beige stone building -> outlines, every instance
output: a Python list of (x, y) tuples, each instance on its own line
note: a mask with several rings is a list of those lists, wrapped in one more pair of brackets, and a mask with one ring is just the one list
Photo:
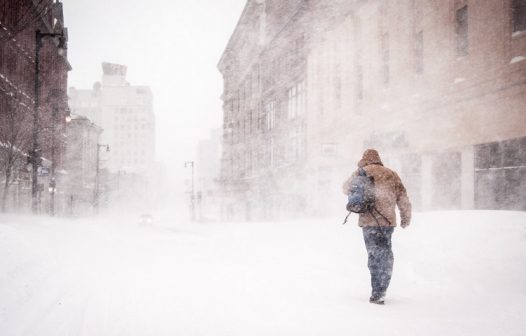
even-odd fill
[[(443, 2), (415, 1), (368, 1), (356, 6), (352, 12), (320, 37), (319, 43), (314, 44), (309, 57), (309, 99), (311, 134), (310, 161), (322, 171), (333, 169), (331, 188), (335, 188), (343, 178), (342, 173), (348, 173), (364, 148), (373, 147), (380, 149), (388, 165), (400, 171), (416, 207), (421, 209), (450, 208), (526, 209), (526, 174), (525, 169), (526, 129), (525, 92), (526, 66), (525, 1), (453, 1)], [(332, 144), (334, 155), (321, 160), (324, 144)]]
[(103, 74), (101, 83), (95, 83), (92, 90), (69, 88), (70, 106), (73, 113), (89, 117), (96, 124), (101, 126), (104, 130), (100, 141), (104, 144), (109, 144), (111, 153), (105, 166), (113, 173), (147, 174), (154, 164), (155, 148), (155, 118), (153, 110), (153, 96), (151, 90), (148, 86), (141, 86), (131, 85), (126, 80), (127, 66), (110, 63), (102, 63)]
[(99, 147), (100, 151), (99, 202), (102, 207), (110, 203), (114, 206), (132, 207), (138, 211), (148, 212), (150, 207), (149, 201), (153, 192), (153, 183), (157, 181), (154, 175), (157, 168), (154, 160), (155, 154), (155, 116), (153, 110), (153, 95), (149, 86), (132, 85), (126, 80), (127, 66), (111, 63), (102, 63), (102, 81), (94, 84), (92, 89), (83, 89), (69, 88), (69, 102), (72, 113), (87, 117), (103, 129), (99, 142), (93, 145), (95, 150)]
[[(278, 214), (293, 212), (337, 215), (346, 203), (339, 190), (343, 179), (351, 173), (364, 148), (379, 148), (386, 164), (400, 172), (416, 209), (486, 208), (493, 209), (526, 209), (526, 114), (524, 110), (526, 93), (526, 4), (520, 0), (504, 0), (487, 2), (471, 1), (378, 0), (374, 1), (249, 1), (219, 65), (225, 79), (223, 178), (225, 195), (243, 195), (244, 203), (232, 200), (232, 212), (254, 212), (249, 200), (255, 199), (265, 210)], [(254, 116), (259, 126), (253, 130)]]
[[(296, 173), (305, 161), (305, 83), (307, 52), (306, 46), (307, 16), (310, 6), (306, 1), (269, 1), (255, 0), (248, 1), (236, 28), (218, 65), (225, 81), (224, 94), (223, 150), (221, 170), (221, 180), (225, 202), (223, 212), (226, 218), (270, 218), (283, 211), (302, 206), (303, 201), (292, 185), (283, 185), (289, 175)], [(282, 210), (280, 205), (287, 205)]]

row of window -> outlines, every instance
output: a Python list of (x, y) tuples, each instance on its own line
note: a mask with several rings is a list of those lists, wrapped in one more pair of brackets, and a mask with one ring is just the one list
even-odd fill
[(280, 80), (282, 76), (288, 74), (296, 66), (301, 63), (302, 55), (305, 43), (303, 34), (292, 41), (286, 52), (264, 64), (264, 71), (262, 71), (262, 87), (263, 91), (266, 91), (275, 85), (276, 81)]
[[(34, 89), (33, 87), (35, 79), (34, 64), (30, 60), (25, 57), (21, 57), (20, 51), (12, 45), (13, 41), (0, 41), (4, 44), (0, 50), (0, 72), (5, 76), (20, 90), (24, 92), (32, 98), (34, 94)], [(45, 78), (41, 78), (42, 81), (45, 81)], [(46, 77), (44, 73), (44, 77)]]
[(122, 124), (122, 123), (114, 126), (114, 130), (117, 132), (120, 131), (129, 130), (127, 131), (134, 130), (146, 130), (151, 129), (152, 125), (148, 124), (143, 124), (145, 123), (139, 124)]
[[(247, 117), (236, 122), (228, 122), (225, 134), (225, 139), (228, 143), (232, 144), (246, 141), (247, 137), (252, 135), (256, 131), (260, 131), (265, 130), (269, 131), (275, 128), (280, 119), (278, 115), (278, 102), (275, 100), (269, 100), (263, 107), (263, 115), (256, 116), (253, 110), (247, 111)], [(305, 113), (306, 105), (305, 81), (300, 81), (287, 90), (287, 120), (291, 121), (301, 116)]]
[[(455, 53), (457, 57), (463, 57), (469, 55), (469, 18), (468, 5), (465, 5), (455, 11)], [(511, 6), (512, 20), (512, 30), (514, 34), (520, 32), (526, 31), (526, 0), (512, 0)], [(380, 48), (382, 67), (382, 80), (384, 85), (388, 85), (390, 80), (390, 56), (389, 33), (385, 32), (381, 34), (380, 44)], [(417, 74), (424, 74), (424, 31), (421, 29), (414, 34), (414, 47), (413, 51), (414, 63), (414, 69)], [(356, 74), (357, 89), (356, 96), (360, 101), (363, 97), (363, 71), (361, 65), (357, 63), (356, 70)]]
[[(305, 113), (306, 105), (305, 82), (301, 81), (292, 87), (287, 91), (287, 119), (292, 120), (304, 114)], [(267, 131), (276, 127), (276, 116), (277, 110), (275, 101), (269, 101), (265, 106), (264, 112), (265, 111)]]
[[(264, 91), (271, 87), (278, 78), (283, 74), (288, 73), (288, 70), (295, 64), (304, 47), (304, 38), (302, 34), (301, 36), (293, 40), (290, 48), (283, 54), (261, 65), (255, 66), (252, 72), (246, 76), (243, 82), (239, 85), (239, 89), (234, 94), (234, 98), (226, 102), (225, 110), (227, 115), (224, 116), (229, 119), (232, 115), (237, 115), (240, 111), (248, 109), (246, 105), (254, 92), (259, 92), (261, 82)], [(229, 81), (225, 80), (225, 84)]]
[[(455, 45), (457, 57), (467, 56), (469, 52), (469, 16), (468, 5), (463, 6), (455, 11)], [(512, 0), (511, 5), (512, 33), (526, 31), (526, 0)], [(415, 48), (414, 52), (416, 61), (416, 71), (419, 73), (423, 72), (423, 60), (424, 38), (423, 31), (421, 30), (415, 34)]]
[(230, 165), (232, 172), (238, 176), (251, 177), (256, 167), (263, 168), (275, 168), (293, 164), (304, 158), (305, 148), (304, 134), (299, 129), (294, 129), (289, 132), (288, 136), (280, 141), (274, 137), (268, 138), (267, 146), (258, 148), (261, 150), (244, 151), (231, 158)]

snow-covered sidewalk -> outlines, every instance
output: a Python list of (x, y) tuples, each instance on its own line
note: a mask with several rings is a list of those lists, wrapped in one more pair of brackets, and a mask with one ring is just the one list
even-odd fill
[(395, 270), (385, 307), (368, 304), (369, 281), (364, 244), (355, 219), (343, 227), (340, 219), (265, 223), (225, 223), (191, 224), (167, 218), (157, 221), (150, 227), (141, 227), (131, 219), (89, 220), (39, 219), (0, 215), (0, 335), (98, 335), (205, 335), (209, 336), (262, 335), (523, 335), (526, 327), (526, 212), (454, 211), (416, 214), (411, 227), (405, 230), (397, 229), (394, 234)]

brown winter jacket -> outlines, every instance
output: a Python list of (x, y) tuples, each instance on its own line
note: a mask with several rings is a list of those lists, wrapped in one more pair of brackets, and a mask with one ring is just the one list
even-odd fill
[[(377, 151), (372, 149), (369, 149), (364, 152), (363, 158), (358, 162), (358, 167), (364, 169), (367, 175), (374, 178), (376, 200), (375, 207), (378, 211), (373, 210), (372, 213), (364, 213), (359, 216), (359, 227), (370, 226), (378, 226), (378, 222), (382, 226), (391, 226), (395, 228), (396, 224), (395, 204), (399, 208), (402, 225), (404, 227), (410, 224), (411, 216), (411, 205), (405, 188), (400, 178), (397, 173), (383, 166), (383, 164)], [(358, 170), (343, 184), (343, 191), (345, 195), (349, 195), (351, 182), (353, 177), (358, 175)]]

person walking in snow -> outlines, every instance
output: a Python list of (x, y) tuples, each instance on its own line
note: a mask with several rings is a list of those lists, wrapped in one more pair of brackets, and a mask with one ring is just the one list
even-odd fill
[(370, 299), (370, 303), (384, 304), (385, 296), (391, 279), (394, 259), (392, 249), (391, 239), (394, 229), (397, 225), (396, 220), (395, 205), (399, 208), (402, 228), (409, 226), (411, 219), (411, 205), (405, 188), (398, 174), (392, 170), (384, 166), (377, 151), (373, 149), (367, 149), (358, 163), (358, 169), (343, 185), (344, 194), (349, 195), (353, 178), (361, 174), (372, 178), (374, 185), (374, 204), (369, 211), (359, 214), (359, 225), (363, 231), (363, 235), (368, 256), (368, 266), (371, 277), (372, 293)]

